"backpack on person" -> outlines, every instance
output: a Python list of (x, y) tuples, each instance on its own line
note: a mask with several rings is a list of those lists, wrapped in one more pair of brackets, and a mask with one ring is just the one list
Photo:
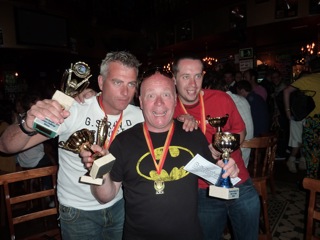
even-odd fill
[(315, 107), (315, 103), (313, 99), (313, 96), (315, 96), (316, 92), (311, 90), (303, 90), (297, 89), (297, 90), (291, 93), (290, 96), (290, 108), (291, 114), (294, 118), (295, 121), (300, 121), (304, 119), (306, 117), (313, 111)]

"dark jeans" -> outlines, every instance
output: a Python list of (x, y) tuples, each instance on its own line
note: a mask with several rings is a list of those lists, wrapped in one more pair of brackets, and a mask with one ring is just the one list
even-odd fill
[(231, 223), (234, 237), (235, 240), (257, 240), (259, 231), (260, 203), (260, 199), (251, 179), (246, 180), (248, 181), (236, 186), (239, 188), (239, 198), (232, 200), (224, 200), (208, 196), (208, 189), (199, 189), (199, 201), (198, 212), (202, 229), (204, 234), (204, 240), (217, 240), (222, 239), (222, 236), (229, 217)]
[(124, 201), (125, 200), (121, 199), (112, 206), (104, 209), (91, 211), (86, 211), (70, 207), (67, 207), (60, 204), (59, 207), (60, 220), (62, 236), (62, 240), (121, 240), (122, 238), (124, 219)]

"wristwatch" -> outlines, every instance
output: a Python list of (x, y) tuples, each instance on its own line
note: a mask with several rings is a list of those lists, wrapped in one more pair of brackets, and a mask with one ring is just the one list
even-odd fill
[(37, 134), (39, 132), (35, 131), (29, 131), (25, 129), (24, 124), (26, 123), (25, 118), (26, 120), (27, 113), (25, 112), (20, 114), (19, 113), (18, 118), (19, 126), (22, 131), (23, 132), (27, 135), (29, 136), (33, 136)]

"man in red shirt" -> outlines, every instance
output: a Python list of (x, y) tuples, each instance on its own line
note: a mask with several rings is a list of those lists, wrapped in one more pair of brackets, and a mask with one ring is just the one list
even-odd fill
[[(215, 127), (210, 126), (206, 120), (206, 116), (215, 117), (221, 117), (227, 114), (230, 116), (221, 131), (236, 133), (240, 134), (240, 141), (243, 141), (245, 134), (245, 125), (233, 101), (227, 93), (220, 91), (201, 88), (204, 74), (202, 60), (195, 56), (187, 55), (177, 59), (173, 65), (173, 71), (178, 93), (178, 100), (174, 116), (175, 117), (185, 114), (191, 114), (198, 122), (200, 128), (206, 137), (211, 151), (216, 159), (220, 159), (221, 153), (214, 149), (211, 144), (213, 135), (216, 131)], [(260, 204), (259, 197), (254, 187), (241, 155), (240, 148), (230, 155), (236, 162), (240, 171), (238, 177), (242, 180), (235, 186), (239, 188), (239, 198), (232, 200), (224, 200), (208, 196), (208, 184), (199, 178), (199, 215), (205, 239), (221, 239), (228, 217), (231, 221), (233, 232), (235, 239), (252, 240), (258, 239), (259, 225)]]

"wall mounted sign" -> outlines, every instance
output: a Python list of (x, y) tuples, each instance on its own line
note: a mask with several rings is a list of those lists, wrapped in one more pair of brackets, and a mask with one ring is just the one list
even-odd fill
[(240, 49), (239, 52), (239, 59), (253, 58), (253, 48), (242, 48), (244, 49)]

